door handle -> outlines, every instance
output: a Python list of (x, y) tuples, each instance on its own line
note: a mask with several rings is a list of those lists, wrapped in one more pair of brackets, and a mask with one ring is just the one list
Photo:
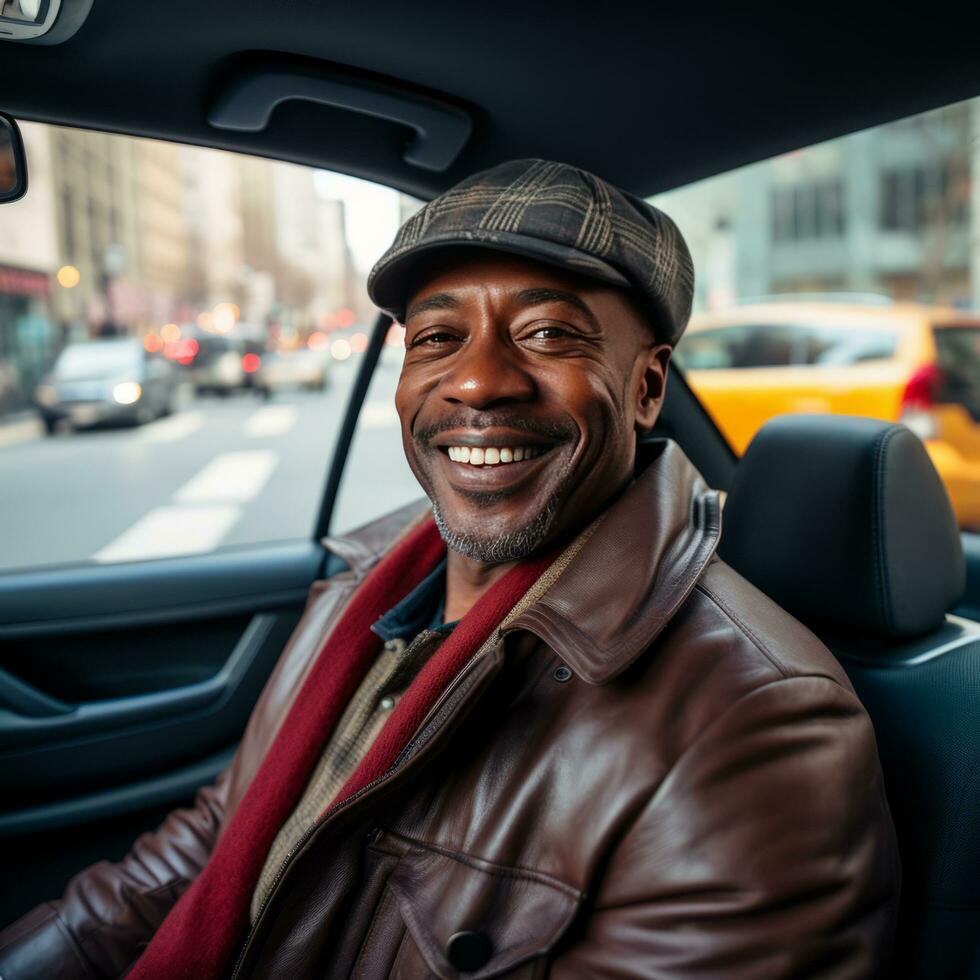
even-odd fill
[(48, 695), (4, 670), (0, 667), (0, 712), (7, 711), (30, 718), (47, 718), (60, 716), (71, 713), (75, 706)]
[(139, 724), (161, 717), (172, 718), (188, 712), (201, 709), (230, 696), (245, 677), (276, 621), (276, 614), (263, 612), (252, 617), (225, 664), (214, 676), (202, 682), (138, 696), (115, 698), (75, 705), (67, 704), (42, 693), (4, 672), (0, 679), (0, 746), (9, 749)]

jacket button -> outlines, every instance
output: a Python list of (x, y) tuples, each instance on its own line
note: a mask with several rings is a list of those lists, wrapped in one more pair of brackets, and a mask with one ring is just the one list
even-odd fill
[(451, 936), (447, 945), (447, 958), (452, 966), (461, 971), (473, 971), (479, 969), (488, 962), (492, 954), (492, 947), (489, 941), (483, 934), (473, 931), (460, 931)]
[(561, 665), (555, 669), (554, 676), (558, 681), (563, 682), (568, 681), (572, 676), (572, 671), (566, 665)]

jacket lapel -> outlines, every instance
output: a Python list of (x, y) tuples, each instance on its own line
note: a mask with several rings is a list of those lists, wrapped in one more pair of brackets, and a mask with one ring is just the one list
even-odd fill
[(578, 676), (589, 683), (601, 686), (623, 672), (647, 649), (686, 600), (714, 554), (721, 531), (721, 510), (718, 491), (710, 490), (674, 441), (660, 440), (641, 445), (638, 458), (639, 475), (616, 502), (597, 521), (577, 553), (544, 595), (506, 626), (507, 631), (526, 628), (554, 649)]

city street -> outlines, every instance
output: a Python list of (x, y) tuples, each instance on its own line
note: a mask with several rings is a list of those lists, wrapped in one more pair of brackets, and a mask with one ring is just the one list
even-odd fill
[[(140, 427), (68, 432), (47, 438), (30, 418), (0, 432), (0, 570), (89, 561), (110, 562), (209, 552), (220, 547), (309, 537), (356, 368), (349, 362), (335, 366), (325, 392), (282, 392), (266, 402), (245, 391), (226, 399), (186, 396), (174, 415)], [(379, 366), (362, 413), (334, 521), (334, 531), (343, 531), (422, 495), (405, 463), (392, 399), (397, 376), (397, 361), (390, 357)]]

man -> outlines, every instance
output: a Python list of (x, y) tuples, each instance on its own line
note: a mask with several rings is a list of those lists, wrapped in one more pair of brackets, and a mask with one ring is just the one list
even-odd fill
[(897, 861), (871, 726), (840, 667), (816, 638), (713, 556), (720, 532), (720, 503), (673, 442), (641, 440), (656, 422), (664, 398), (668, 360), (690, 313), (693, 275), (686, 244), (667, 216), (583, 171), (546, 161), (514, 161), (470, 178), (410, 218), (368, 280), (373, 299), (406, 325), (406, 353), (397, 393), (405, 452), (432, 505), (408, 508), (330, 545), (351, 570), (314, 586), (305, 615), (254, 710), (237, 757), (223, 776), (116, 865), (99, 864), (73, 879), (63, 899), (36, 910), (2, 935), (0, 973), (4, 977), (322, 977), (867, 977), (885, 970), (897, 903)]

